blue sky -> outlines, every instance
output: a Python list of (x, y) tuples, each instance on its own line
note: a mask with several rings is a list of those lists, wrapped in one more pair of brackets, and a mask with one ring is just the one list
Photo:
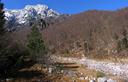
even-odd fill
[(90, 10), (95, 10), (93, 9), (102, 10), (114, 10), (119, 9), (124, 7), (128, 7), (128, 0), (2, 0), (2, 2), (4, 2), (6, 8), (11, 9), (20, 9), (24, 7), (24, 6), (29, 4), (32, 5), (41, 4), (45, 4), (49, 6), (51, 8), (61, 13), (72, 14), (78, 13), (83, 11)]

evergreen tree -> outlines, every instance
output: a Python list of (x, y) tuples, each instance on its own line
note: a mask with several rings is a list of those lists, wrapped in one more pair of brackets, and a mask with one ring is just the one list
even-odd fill
[[(47, 54), (47, 49), (45, 45), (43, 40), (42, 39), (41, 33), (39, 32), (38, 28), (34, 25), (31, 30), (31, 32), (28, 37), (28, 44), (27, 45), (32, 58), (37, 61), (39, 61), (39, 58), (46, 57), (45, 55)], [(43, 60), (43, 59), (42, 58), (42, 60)]]
[(5, 29), (4, 28), (5, 20), (4, 16), (5, 17), (4, 12), (3, 8), (4, 10), (4, 5), (1, 1), (1, 0), (0, 1), (0, 59), (3, 54), (2, 52), (5, 51), (5, 46), (7, 46), (5, 35)]
[(5, 21), (4, 17), (5, 17), (3, 9), (4, 8), (4, 4), (0, 1), (0, 82), (1, 82), (1, 78), (5, 78), (4, 79), (6, 82), (6, 78), (9, 76), (13, 75), (15, 73), (13, 72), (12, 74), (12, 70), (13, 71), (18, 68), (18, 66), (22, 63), (18, 61), (22, 60), (24, 53), (25, 52), (21, 51), (21, 49), (16, 43), (15, 45), (11, 43), (11, 42), (7, 36), (6, 38), (6, 33), (4, 27)]
[(3, 9), (4, 8), (4, 4), (0, 1), (0, 35), (2, 35), (5, 31), (4, 26), (5, 22), (5, 18), (3, 17), (5, 17)]

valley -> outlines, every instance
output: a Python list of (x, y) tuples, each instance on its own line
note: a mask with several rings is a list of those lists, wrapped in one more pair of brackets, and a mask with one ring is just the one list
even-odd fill
[(4, 4), (0, 2), (0, 10), (1, 8), (0, 15), (0, 82), (128, 82), (128, 23), (128, 8), (123, 8), (116, 10), (111, 11), (109, 10), (90, 10), (82, 12), (75, 14), (62, 14), (50, 8), (46, 5), (41, 4), (33, 5), (27, 5), (22, 9), (3, 9)]

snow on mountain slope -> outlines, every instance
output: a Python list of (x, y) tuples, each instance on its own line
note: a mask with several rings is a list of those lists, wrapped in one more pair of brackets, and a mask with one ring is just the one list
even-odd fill
[(51, 9), (46, 5), (43, 5), (39, 4), (37, 5), (26, 5), (24, 9), (20, 9), (14, 10), (5, 9), (5, 15), (6, 19), (8, 22), (13, 20), (14, 21), (20, 24), (23, 24), (29, 22), (29, 18), (37, 18), (35, 19), (42, 18), (51, 17), (55, 17), (61, 15), (59, 13)]

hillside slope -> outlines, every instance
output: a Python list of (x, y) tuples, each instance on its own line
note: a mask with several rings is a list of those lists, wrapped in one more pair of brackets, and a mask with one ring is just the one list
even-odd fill
[[(85, 51), (85, 54), (101, 54), (99, 55), (105, 54), (109, 55), (110, 54), (123, 54), (124, 57), (125, 57), (124, 55), (127, 55), (127, 45), (126, 47), (128, 40), (127, 36), (128, 34), (128, 9), (126, 8), (123, 9), (115, 11), (99, 11), (95, 10), (89, 11), (74, 15), (70, 16), (64, 20), (60, 22), (54, 23), (56, 24), (51, 25), (42, 31), (43, 38), (47, 41), (46, 42), (50, 48), (50, 50), (54, 53), (65, 53), (67, 54), (71, 52), (71, 51), (75, 51), (79, 49)], [(23, 39), (27, 35), (29, 31), (25, 29), (14, 33), (13, 33), (15, 37), (22, 36)], [(122, 42), (125, 37), (126, 41), (126, 46), (123, 42)], [(21, 37), (19, 39), (19, 41), (21, 41), (25, 39), (20, 40)], [(125, 45), (125, 47), (122, 47), (123, 44), (123, 46)]]
[[(120, 40), (121, 42), (124, 37), (128, 39), (126, 36), (128, 35), (127, 30), (128, 32), (128, 10), (127, 8), (116, 11), (96, 11), (96, 10), (84, 12), (79, 14), (74, 15), (70, 17), (64, 21), (58, 24), (54, 25), (43, 31), (43, 34), (46, 39), (50, 44), (55, 46), (55, 49), (64, 51), (65, 53), (67, 50), (71, 50), (81, 48), (87, 52), (94, 52), (94, 53), (98, 52), (98, 54), (113, 54), (117, 53), (120, 49), (118, 51), (118, 46), (122, 44), (118, 44)], [(123, 43), (122, 45), (124, 45)], [(127, 53), (127, 50), (126, 51)]]

